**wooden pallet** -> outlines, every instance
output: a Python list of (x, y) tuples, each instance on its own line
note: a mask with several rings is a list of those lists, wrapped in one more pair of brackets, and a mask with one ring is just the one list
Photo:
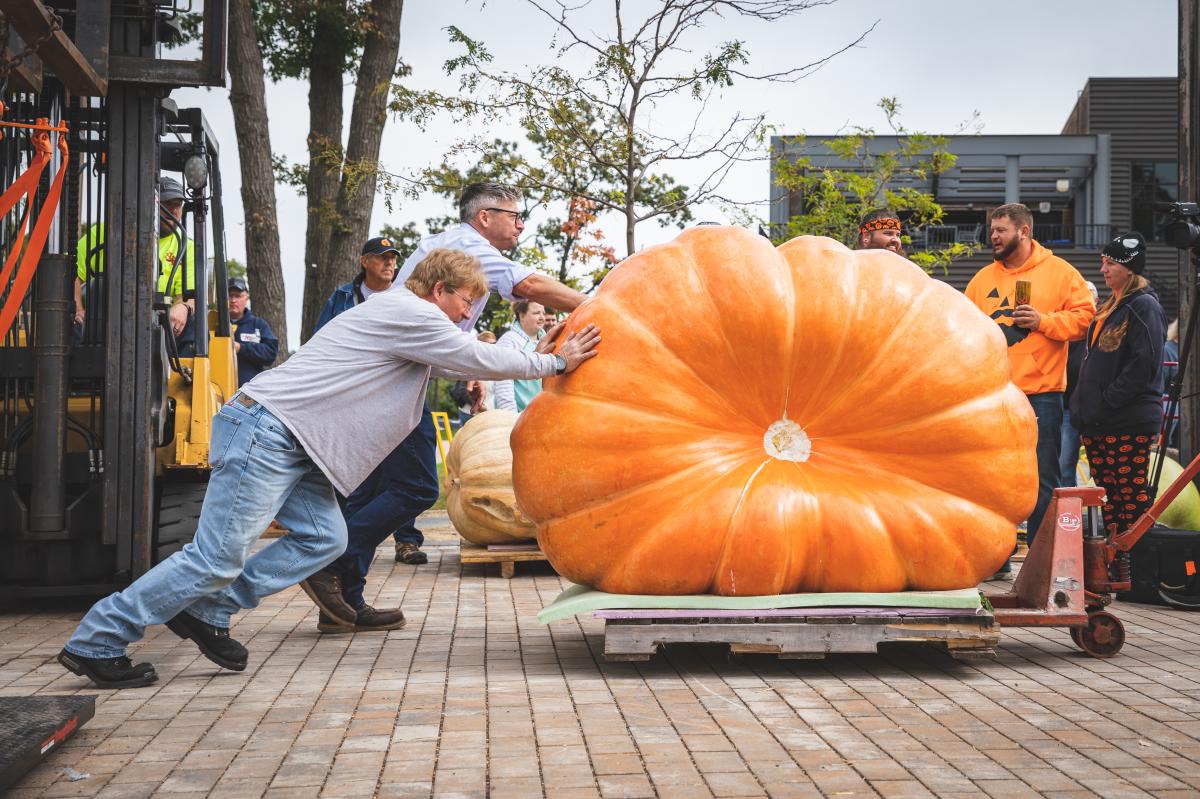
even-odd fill
[(993, 656), (1001, 633), (991, 613), (928, 608), (896, 608), (874, 607), (753, 610), (596, 610), (593, 615), (605, 620), (604, 657), (616, 661), (648, 661), (662, 645), (672, 643), (727, 643), (731, 653), (766, 653), (789, 659), (821, 659), (831, 653), (874, 653), (881, 642), (924, 642), (941, 646), (957, 659)]
[(510, 579), (515, 575), (516, 562), (546, 562), (547, 558), (535, 542), (524, 545), (497, 545), (483, 546), (463, 541), (460, 544), (460, 559), (462, 563), (498, 563), (500, 567), (500, 577)]

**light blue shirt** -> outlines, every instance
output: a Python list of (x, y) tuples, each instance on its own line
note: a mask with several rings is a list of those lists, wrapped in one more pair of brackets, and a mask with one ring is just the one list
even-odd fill
[[(515, 263), (507, 258), (475, 229), (465, 222), (440, 233), (424, 237), (416, 250), (408, 257), (399, 271), (391, 289), (395, 290), (402, 287), (417, 265), (432, 249), (445, 248), (464, 251), (478, 259), (490, 289), (510, 301), (519, 299), (512, 294), (515, 285), (535, 273), (535, 269)], [(469, 317), (458, 324), (462, 330), (471, 330), (482, 313), (488, 298), (487, 294), (474, 303)]]

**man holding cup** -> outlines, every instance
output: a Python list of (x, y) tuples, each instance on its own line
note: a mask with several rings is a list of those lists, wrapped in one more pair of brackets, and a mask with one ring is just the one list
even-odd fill
[[(1000, 325), (1007, 341), (1013, 383), (1025, 392), (1038, 418), (1037, 452), (1039, 483), (1037, 502), (1027, 522), (1027, 538), (1032, 545), (1055, 488), (1059, 486), (1059, 464), (1068, 343), (1084, 336), (1096, 309), (1083, 276), (1070, 264), (1032, 239), (1032, 215), (1025, 205), (1013, 202), (994, 209), (990, 221), (990, 239), (996, 260), (979, 271), (967, 286), (966, 296)], [(996, 576), (1003, 577), (1012, 572), (1007, 562)]]

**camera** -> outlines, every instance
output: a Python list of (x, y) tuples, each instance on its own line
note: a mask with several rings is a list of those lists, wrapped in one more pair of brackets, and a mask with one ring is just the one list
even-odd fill
[(1200, 253), (1200, 204), (1194, 203), (1172, 202), (1174, 203), (1154, 203), (1155, 210), (1169, 214), (1173, 219), (1162, 228), (1162, 233), (1165, 241), (1178, 249), (1195, 249)]

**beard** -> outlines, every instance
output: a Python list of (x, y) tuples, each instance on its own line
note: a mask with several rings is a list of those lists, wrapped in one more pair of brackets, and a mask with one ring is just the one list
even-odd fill
[(1002, 245), (999, 250), (994, 250), (994, 256), (996, 261), (1004, 261), (1012, 255), (1020, 245), (1020, 240), (1019, 236), (1015, 236), (1007, 243)]

